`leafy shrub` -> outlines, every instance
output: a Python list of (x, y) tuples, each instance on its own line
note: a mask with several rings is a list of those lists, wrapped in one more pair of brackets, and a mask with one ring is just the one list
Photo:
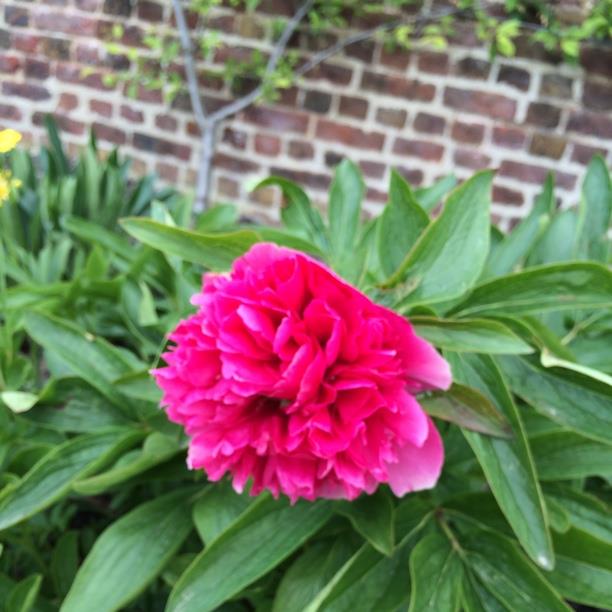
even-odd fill
[[(36, 205), (19, 204), (35, 237), (37, 258), (55, 242), (70, 241), (70, 265), (50, 265), (54, 273), (33, 275), (27, 260), (7, 257), (2, 270), (0, 369), (2, 488), (0, 495), (0, 597), (7, 610), (214, 610), (437, 610), (568, 610), (565, 600), (607, 608), (612, 605), (612, 488), (611, 377), (612, 287), (607, 236), (612, 196), (609, 171), (600, 157), (589, 165), (578, 209), (558, 212), (549, 178), (528, 217), (505, 236), (489, 225), (491, 172), (481, 172), (457, 188), (452, 176), (416, 192), (396, 173), (391, 178), (388, 204), (380, 217), (361, 223), (362, 180), (355, 166), (345, 161), (336, 169), (326, 221), (297, 186), (278, 177), (265, 180), (284, 191), (283, 228), (237, 227), (232, 207), (218, 207), (196, 218), (195, 229), (187, 229), (184, 209), (169, 202), (141, 206), (110, 198), (109, 213), (81, 206), (90, 194), (83, 174), (57, 171), (52, 150), (43, 165), (51, 176), (46, 193), (64, 193), (60, 185), (81, 182), (83, 198), (55, 198), (51, 226), (39, 219), (47, 201), (14, 161), (15, 172), (38, 198)], [(253, 244), (264, 239), (315, 254), (375, 300), (409, 316), (419, 334), (438, 346), (451, 364), (456, 384), (448, 393), (423, 395), (421, 405), (438, 420), (447, 455), (443, 475), (435, 489), (395, 499), (385, 487), (352, 503), (327, 501), (289, 503), (263, 494), (255, 499), (234, 493), (228, 482), (208, 483), (202, 472), (190, 472), (185, 465), (186, 437), (158, 410), (159, 393), (148, 374), (164, 347), (166, 332), (190, 310), (188, 299), (199, 288), (201, 269), (224, 271)], [(116, 216), (147, 210), (150, 218), (131, 216), (120, 223), (137, 244), (115, 227)], [(112, 181), (96, 175), (92, 190)], [(433, 220), (430, 213), (443, 200), (442, 212)], [(121, 173), (112, 159), (109, 174)]]

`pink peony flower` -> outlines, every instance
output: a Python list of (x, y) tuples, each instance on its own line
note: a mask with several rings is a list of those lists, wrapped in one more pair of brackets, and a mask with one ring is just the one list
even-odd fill
[(268, 488), (274, 496), (284, 492), (293, 502), (298, 498), (355, 498), (362, 492), (372, 493), (380, 483), (388, 483), (397, 496), (436, 485), (443, 462), (443, 447), (437, 430), (413, 395), (427, 389), (447, 389), (452, 381), (449, 366), (429, 343), (416, 336), (406, 319), (375, 303), (318, 262), (299, 252), (262, 242), (238, 259), (229, 275), (205, 274), (202, 291), (191, 300), (200, 310), (180, 323), (170, 336), (174, 344), (164, 356), (167, 366), (154, 371), (170, 420), (183, 425), (190, 439), (188, 465), (193, 469), (203, 468), (211, 480), (218, 480), (229, 471), (235, 489), (240, 492), (251, 477), (253, 496)]

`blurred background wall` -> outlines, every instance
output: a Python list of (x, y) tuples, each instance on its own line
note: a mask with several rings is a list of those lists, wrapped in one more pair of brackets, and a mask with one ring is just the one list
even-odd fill
[[(612, 159), (612, 48), (603, 46), (584, 48), (579, 66), (567, 66), (558, 57), (519, 39), (516, 58), (490, 60), (469, 25), (463, 24), (445, 51), (389, 51), (373, 40), (350, 46), (306, 75), (297, 86), (284, 91), (275, 103), (251, 107), (222, 126), (213, 172), (213, 200), (239, 202), (246, 212), (277, 216), (281, 195), (269, 187), (250, 195), (249, 188), (256, 179), (275, 173), (300, 182), (315, 199), (323, 203), (333, 167), (344, 155), (360, 163), (367, 180), (369, 208), (384, 202), (390, 169), (394, 166), (415, 185), (427, 184), (451, 170), (461, 178), (482, 167), (498, 168), (494, 194), (494, 214), (503, 228), (525, 213), (548, 171), (555, 171), (561, 205), (567, 206), (577, 202), (584, 166), (596, 151)], [(141, 50), (144, 35), (162, 33), (162, 24), (171, 22), (170, 5), (152, 0), (3, 0), (0, 17), (0, 126), (18, 128), (34, 146), (43, 138), (43, 114), (54, 113), (71, 148), (86, 142), (90, 125), (101, 143), (119, 146), (134, 159), (133, 172), (156, 171), (163, 180), (190, 188), (194, 184), (198, 136), (188, 97), (180, 94), (169, 107), (158, 92), (140, 89), (135, 98), (127, 97), (125, 84), (111, 85), (104, 75), (114, 68), (129, 69), (130, 57), (109, 57), (104, 41), (109, 39), (115, 23), (123, 26), (121, 43)], [(217, 8), (208, 26), (222, 32), (224, 44), (209, 63), (201, 62), (201, 86), (209, 109), (214, 109), (242, 91), (232, 91), (208, 70), (233, 58), (240, 60), (254, 47), (265, 51), (275, 17), (292, 14), (291, 2), (264, 0), (255, 14), (237, 14), (229, 6)], [(336, 35), (313, 36), (303, 31), (290, 42), (304, 57), (333, 42)]]

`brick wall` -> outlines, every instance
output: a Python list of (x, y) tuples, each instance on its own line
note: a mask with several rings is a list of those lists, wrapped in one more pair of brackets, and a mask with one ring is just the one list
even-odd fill
[[(213, 176), (215, 200), (240, 202), (247, 211), (277, 216), (280, 195), (272, 189), (249, 195), (248, 188), (256, 179), (274, 173), (299, 181), (323, 205), (333, 166), (345, 155), (359, 162), (366, 177), (370, 210), (384, 202), (390, 167), (395, 167), (415, 185), (427, 184), (452, 170), (461, 178), (482, 167), (498, 167), (494, 196), (494, 212), (502, 227), (526, 213), (548, 170), (556, 171), (560, 202), (565, 206), (577, 202), (580, 178), (591, 155), (599, 150), (610, 158), (612, 149), (612, 52), (609, 47), (584, 50), (581, 67), (570, 67), (545, 53), (519, 41), (518, 58), (490, 63), (467, 26), (461, 27), (451, 47), (444, 52), (388, 52), (379, 43), (369, 42), (351, 47), (307, 75), (298, 86), (283, 92), (276, 105), (252, 107), (221, 126)], [(44, 112), (54, 112), (73, 151), (86, 140), (88, 126), (93, 126), (101, 143), (122, 145), (122, 150), (134, 158), (134, 172), (156, 171), (164, 181), (193, 186), (197, 159), (197, 132), (187, 96), (179, 96), (168, 109), (157, 92), (140, 91), (136, 100), (124, 96), (124, 87), (105, 86), (103, 76), (113, 64), (126, 67), (126, 58), (106, 58), (103, 42), (115, 22), (124, 24), (124, 44), (140, 47), (143, 34), (169, 20), (170, 7), (159, 0), (4, 0), (0, 14), (0, 124), (22, 130), (34, 145), (44, 136), (41, 125)], [(289, 9), (290, 1), (264, 0), (257, 16), (246, 16), (219, 8), (210, 25), (223, 31), (226, 47), (218, 51), (212, 63), (219, 64), (249, 48), (267, 49), (265, 40), (279, 11)], [(208, 75), (202, 63), (202, 87), (210, 108), (216, 108), (233, 97), (221, 81)], [(323, 43), (304, 32), (294, 42), (306, 56)]]

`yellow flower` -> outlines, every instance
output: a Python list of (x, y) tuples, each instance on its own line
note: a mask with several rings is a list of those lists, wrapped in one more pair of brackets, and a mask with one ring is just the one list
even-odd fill
[(4, 171), (0, 171), (0, 208), (4, 202), (8, 200), (12, 192), (22, 186), (22, 182), (20, 179), (16, 179), (12, 178), (10, 171), (6, 170)]
[(0, 153), (6, 153), (14, 149), (21, 139), (22, 135), (18, 132), (14, 130), (10, 129), (0, 130)]

